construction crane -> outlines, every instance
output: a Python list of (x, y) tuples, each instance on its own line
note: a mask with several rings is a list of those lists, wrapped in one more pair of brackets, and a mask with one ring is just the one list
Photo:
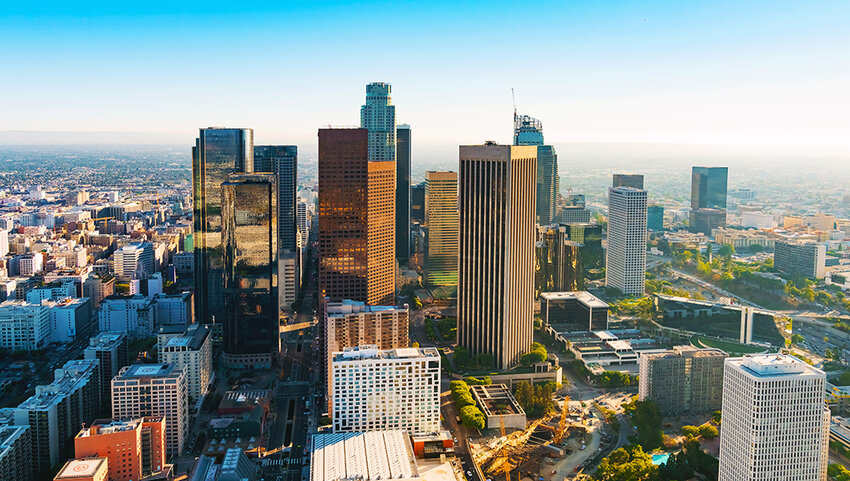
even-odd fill
[(558, 429), (555, 434), (552, 442), (556, 444), (560, 442), (565, 434), (566, 426), (567, 415), (569, 411), (569, 405), (570, 397), (566, 396), (563, 402), (562, 406), (561, 415), (559, 423)]
[(499, 415), (500, 423), (500, 430), (502, 438), (504, 438), (504, 441), (502, 445), (501, 454), (503, 465), (502, 465), (505, 475), (505, 481), (510, 481), (510, 473), (511, 469), (508, 455), (507, 454), (507, 443), (508, 445), (504, 424), (504, 415)]

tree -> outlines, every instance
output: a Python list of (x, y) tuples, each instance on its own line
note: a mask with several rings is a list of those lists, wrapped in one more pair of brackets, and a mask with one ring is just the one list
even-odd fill
[(714, 426), (709, 424), (705, 424), (699, 427), (699, 433), (704, 439), (709, 440), (716, 439), (719, 435), (719, 430)]
[(722, 419), (722, 412), (719, 410), (715, 410), (712, 415), (712, 419), (716, 424), (720, 424)]
[(466, 406), (462, 408), (461, 407), (459, 412), (462, 424), (468, 427), (476, 429), (483, 429), (485, 426), (485, 416), (476, 406)]
[(638, 445), (632, 445), (625, 448), (620, 448), (614, 451), (609, 457), (602, 460), (593, 476), (593, 480), (606, 481), (627, 481), (652, 479), (652, 476), (658, 472), (658, 467), (653, 464), (651, 456), (643, 451), (642, 447)]
[(753, 244), (749, 246), (749, 251), (752, 253), (759, 253), (764, 251), (764, 247), (760, 244)]
[(684, 425), (681, 429), (681, 433), (686, 436), (691, 436), (696, 437), (700, 435), (700, 430), (701, 429), (696, 426), (690, 425)]
[(719, 255), (725, 258), (731, 259), (732, 255), (735, 253), (735, 249), (733, 245), (728, 243), (723, 245), (722, 245), (718, 251)]
[(471, 358), (468, 350), (462, 346), (458, 346), (455, 350), (453, 359), (454, 365), (457, 369), (461, 371), (465, 371), (468, 367)]
[(791, 343), (797, 345), (802, 344), (805, 340), (805, 339), (802, 335), (798, 334), (793, 334), (791, 337)]
[(630, 421), (637, 431), (637, 437), (638, 443), (646, 449), (651, 450), (660, 447), (663, 442), (663, 432), (661, 428), (661, 416), (658, 408), (654, 401), (650, 400), (643, 401), (635, 400), (630, 403), (623, 406), (630, 417)]
[(419, 342), (415, 341), (411, 344), (411, 347), (415, 348), (419, 348), (420, 346)]

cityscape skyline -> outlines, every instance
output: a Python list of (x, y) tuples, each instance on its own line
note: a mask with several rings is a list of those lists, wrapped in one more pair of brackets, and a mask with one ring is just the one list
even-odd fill
[[(416, 126), (418, 146), (456, 145), (489, 139), (507, 143), (510, 126), (501, 122), (501, 113), (511, 111), (510, 89), (515, 87), (518, 110), (544, 120), (551, 145), (569, 142), (633, 142), (804, 147), (846, 152), (850, 144), (841, 133), (847, 128), (849, 69), (832, 58), (846, 56), (837, 46), (849, 43), (843, 28), (848, 6), (829, 2), (773, 8), (764, 1), (735, 6), (734, 16), (726, 3), (665, 9), (622, 1), (618, 6), (539, 4), (518, 9), (506, 4), (473, 3), (452, 7), (452, 17), (414, 6), (403, 11), (372, 2), (358, 8), (331, 3), (304, 9), (288, 3), (240, 8), (205, 4), (204, 14), (187, 7), (164, 6), (93, 8), (55, 4), (35, 12), (25, 5), (8, 6), (0, 16), (0, 41), (15, 47), (0, 53), (0, 60), (16, 75), (0, 80), (0, 88), (16, 95), (0, 99), (0, 108), (8, 114), (0, 121), (0, 131), (66, 131), (139, 132), (156, 143), (176, 143), (199, 125), (249, 125), (262, 134), (257, 143), (315, 144), (315, 128), (329, 124), (358, 124), (354, 108), (362, 84), (378, 79), (394, 84), (399, 121)], [(384, 35), (399, 34), (404, 41), (388, 45), (388, 52), (401, 61), (380, 65), (360, 65), (339, 50), (342, 41), (349, 49), (367, 45), (376, 39), (374, 31)], [(490, 64), (502, 54), (548, 66), (546, 75), (530, 77), (511, 72), (493, 81)], [(534, 28), (540, 38), (533, 49), (494, 32), (509, 26)], [(276, 57), (288, 60), (260, 76), (241, 75), (250, 65)], [(217, 49), (223, 66), (209, 76), (197, 51)], [(244, 95), (238, 103), (228, 100), (207, 105), (200, 100), (226, 89), (239, 89)], [(461, 134), (442, 118), (470, 116), (469, 128)], [(462, 69), (466, 74), (463, 82), (449, 80), (448, 72)], [(247, 28), (260, 20), (271, 27), (287, 21), (287, 28)], [(306, 72), (288, 76), (292, 65), (304, 66)], [(60, 81), (43, 69), (63, 72)], [(751, 23), (747, 14), (758, 14), (759, 24)], [(295, 113), (281, 117), (277, 110)]]

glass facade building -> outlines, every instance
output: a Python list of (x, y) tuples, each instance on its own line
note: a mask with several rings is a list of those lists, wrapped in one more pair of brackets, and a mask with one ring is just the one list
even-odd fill
[(427, 227), (427, 246), (425, 262), (426, 280), (430, 286), (457, 286), (458, 278), (458, 253), (459, 231), (458, 194), (457, 172), (428, 171), (426, 175), (425, 212)]
[(411, 131), (409, 125), (404, 124), (397, 127), (397, 161), (396, 184), (396, 256), (401, 266), (406, 266), (410, 255), (410, 249), (411, 201)]
[(569, 231), (567, 226), (550, 225), (538, 227), (536, 247), (535, 280), (536, 287), (534, 296), (538, 297), (543, 292), (579, 291), (584, 289), (584, 275), (581, 254), (583, 245), (577, 242), (569, 240)]
[(231, 174), (243, 172), (252, 172), (254, 168), (253, 145), (253, 129), (206, 128), (201, 130), (192, 151), (193, 161), (194, 234), (195, 272), (195, 311), (198, 322), (205, 323), (222, 323), (225, 316), (224, 306), (222, 249), (221, 186)]
[(278, 209), (278, 189), (275, 175), (270, 173), (234, 175), (221, 185), (222, 207), (222, 242), (224, 273), (223, 291), (226, 314), (224, 325), (224, 346), (223, 350), (225, 365), (236, 367), (257, 368), (270, 367), (279, 350), (278, 265), (277, 224), (276, 213)]
[(538, 224), (544, 225), (553, 221), (557, 214), (557, 205), (559, 189), (559, 182), (557, 156), (554, 148), (550, 145), (545, 145), (542, 129), (542, 123), (538, 120), (526, 115), (515, 116), (514, 123), (514, 145), (521, 146), (537, 146), (536, 206), (536, 219)]
[(727, 191), (728, 167), (702, 167), (694, 166), (692, 170), (691, 210), (697, 210), (702, 208), (727, 209)]

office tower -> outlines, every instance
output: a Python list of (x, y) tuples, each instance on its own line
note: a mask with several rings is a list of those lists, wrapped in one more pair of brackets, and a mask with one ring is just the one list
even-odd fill
[(425, 220), (425, 182), (411, 186), (411, 222), (413, 223), (424, 224)]
[(198, 402), (202, 400), (210, 383), (213, 364), (212, 359), (212, 342), (209, 330), (205, 325), (197, 325), (185, 326), (175, 325), (161, 327), (157, 335), (157, 342), (158, 362), (172, 364), (183, 370), (186, 375), (186, 381), (187, 393), (191, 400)]
[(333, 380), (332, 384), (333, 400), (332, 420), (334, 432), (352, 432), (398, 430), (405, 430), (411, 433), (430, 433), (440, 431), (440, 356), (435, 348), (406, 348), (381, 351), (374, 346), (363, 346), (334, 353), (332, 363)]
[(192, 151), (193, 159), (193, 213), (194, 231), (193, 235), (195, 258), (194, 266), (195, 298), (195, 312), (200, 323), (224, 323), (225, 311), (223, 288), (222, 227), (221, 185), (234, 173), (254, 171), (253, 144), (253, 129), (206, 128), (201, 130)]
[(391, 100), (391, 85), (383, 82), (374, 82), (366, 85), (366, 102), (361, 108), (361, 128), (368, 130), (368, 161), (383, 161), (396, 163), (396, 135), (397, 131), (395, 109)]
[(2, 257), (9, 253), (8, 231), (4, 229), (0, 229), (0, 257)]
[(639, 362), (640, 373), (639, 380), (639, 397), (641, 401), (650, 400), (654, 401), (662, 414), (680, 414), (685, 412), (704, 413), (720, 409), (722, 400), (724, 360), (729, 356), (724, 352), (716, 349), (700, 349), (689, 346), (675, 346), (671, 351), (641, 355)]
[(714, 229), (726, 227), (726, 211), (722, 209), (706, 208), (690, 211), (689, 220), (689, 231), (693, 233), (701, 233), (712, 237)]
[(97, 359), (100, 364), (102, 404), (111, 406), (111, 381), (123, 367), (129, 365), (128, 342), (126, 334), (117, 332), (104, 332), (89, 338), (89, 345), (84, 351), (84, 358), (88, 360)]
[(618, 187), (609, 189), (609, 213), (606, 270), (606, 287), (616, 288), (626, 295), (642, 296), (645, 290), (647, 219), (647, 195), (646, 191), (629, 187)]
[(737, 358), (730, 358), (725, 361), (722, 398), (723, 416), (720, 444), (718, 481), (770, 481), (783, 480), (806, 481), (822, 481), (826, 479), (829, 424), (830, 415), (825, 403), (825, 373), (789, 355), (767, 354), (755, 354)]
[(301, 237), (301, 242), (300, 242), (302, 249), (306, 248), (308, 243), (311, 226), (311, 214), (307, 203), (303, 201), (299, 201), (297, 204), (297, 225), (299, 233)]
[(647, 226), (648, 230), (655, 231), (660, 231), (664, 230), (664, 226), (663, 222), (664, 218), (664, 206), (653, 205), (655, 206), (647, 206)]
[(605, 250), (602, 245), (602, 226), (597, 224), (583, 223), (575, 223), (573, 224), (561, 224), (562, 227), (566, 228), (568, 239), (581, 245), (579, 248), (582, 265), (585, 276), (589, 278), (601, 278), (605, 261)]
[(62, 467), (54, 478), (54, 481), (107, 481), (108, 477), (108, 462), (106, 458), (84, 458), (80, 459), (71, 459), (64, 463)]
[(14, 421), (16, 425), (30, 425), (32, 444), (31, 460), (34, 472), (42, 474), (61, 461), (68, 450), (69, 444), (81, 425), (94, 418), (101, 406), (100, 369), (99, 363), (95, 360), (78, 360), (67, 362), (63, 367), (54, 371), (54, 380), (50, 385), (36, 385), (35, 394), (14, 409)]
[[(347, 300), (338, 301), (326, 301), (324, 308), (324, 344), (325, 360), (323, 366), (326, 374), (330, 372), (330, 366), (333, 353), (342, 351), (347, 348), (363, 345), (373, 345), (383, 350), (409, 347), (409, 306), (368, 306), (362, 302)], [(333, 393), (330, 376), (325, 376), (328, 383), (328, 404), (330, 408)]]
[(560, 332), (571, 332), (602, 331), (608, 329), (608, 313), (609, 305), (586, 291), (574, 291), (570, 292), (545, 292), (540, 294), (541, 310), (541, 318), (544, 326), (551, 327)]
[(536, 199), (536, 219), (538, 224), (547, 224), (555, 220), (557, 213), (557, 205), (559, 185), (557, 155), (554, 148), (550, 145), (544, 145), (544, 141), (542, 129), (542, 123), (538, 120), (526, 115), (518, 116), (514, 115), (514, 146), (536, 146), (537, 150)]
[(123, 296), (115, 295), (103, 300), (98, 313), (98, 323), (100, 331), (109, 332), (123, 332), (134, 338), (143, 338), (153, 336), (155, 323), (152, 299), (138, 294), (130, 296)]
[(391, 305), (394, 301), (395, 279), (394, 252), (395, 226), (395, 162), (369, 161), (369, 132), (365, 129), (319, 129), (319, 291), (323, 297), (334, 300), (351, 299), (374, 305)]
[(140, 279), (144, 279), (155, 272), (154, 265), (154, 254), (152, 244), (148, 242), (127, 244), (114, 252), (114, 270), (115, 276), (121, 278)]
[(537, 240), (535, 244), (535, 296), (539, 296), (541, 292), (580, 291), (584, 289), (584, 275), (581, 256), (582, 244), (569, 240), (569, 232), (566, 226), (553, 225), (549, 226), (537, 226)]
[(32, 461), (32, 447), (31, 428), (27, 425), (18, 425), (4, 423), (0, 425), (0, 479), (20, 481), (32, 481), (33, 470)]
[(176, 455), (181, 451), (188, 431), (188, 416), (186, 378), (184, 371), (171, 364), (136, 364), (123, 368), (112, 381), (112, 418), (117, 419), (132, 419), (151, 416), (165, 418), (165, 439), (167, 454)]
[(640, 174), (613, 174), (613, 182), (612, 187), (631, 187), (637, 189), (644, 189), (644, 176)]
[(265, 173), (235, 174), (221, 185), (222, 255), (224, 264), (223, 291), (225, 305), (223, 358), (226, 365), (231, 367), (261, 369), (271, 367), (279, 352), (278, 255), (276, 218), (278, 190), (274, 174)]
[(427, 248), (425, 258), (425, 276), (427, 284), (431, 286), (457, 286), (458, 278), (458, 251), (459, 233), (458, 192), (457, 173), (429, 171), (426, 175), (425, 212), (425, 221), (427, 225)]
[(87, 340), (92, 333), (97, 331), (97, 322), (93, 318), (91, 301), (87, 298), (65, 298), (60, 300), (41, 301), (41, 305), (48, 307), (51, 326), (51, 342), (70, 343), (80, 340)]
[(92, 299), (92, 305), (94, 309), (98, 309), (103, 299), (113, 294), (115, 281), (114, 277), (110, 276), (100, 276), (92, 274), (82, 283), (83, 296)]
[(589, 223), (591, 218), (591, 214), (589, 210), (583, 206), (566, 206), (561, 209), (556, 217), (558, 223), (568, 224), (583, 223)]
[(459, 197), (460, 223), (458, 305), (458, 342), (474, 356), (484, 354), (493, 355), (496, 369), (505, 369), (513, 365), (532, 343), (532, 310), (534, 294), (534, 269), (536, 158), (537, 149), (533, 146), (507, 146), (488, 143), (481, 146), (460, 146)]
[(820, 279), (824, 278), (825, 274), (826, 246), (810, 241), (798, 241), (776, 240), (775, 244), (774, 259), (774, 268), (781, 273), (804, 276), (809, 278)]
[(160, 326), (177, 324), (182, 325), (194, 323), (194, 312), (193, 293), (188, 291), (174, 294), (157, 294), (153, 296), (152, 303), (156, 325)]
[(75, 457), (102, 457), (108, 459), (108, 481), (135, 481), (165, 469), (165, 419), (161, 416), (149, 416), (124, 420), (112, 419), (98, 419), (88, 426), (81, 429), (74, 439)]
[[(728, 167), (703, 167), (693, 166), (692, 172), (691, 209), (689, 223), (691, 232), (698, 232), (694, 226), (704, 228), (707, 213), (703, 215), (701, 219), (697, 219), (697, 211), (704, 209), (716, 209), (722, 212), (722, 225), (726, 226), (727, 190)], [(719, 223), (719, 212), (714, 212), (712, 223)]]
[(278, 187), (278, 208), (277, 212), (279, 260), (279, 300), (282, 308), (288, 309), (296, 299), (300, 287), (299, 272), (301, 268), (298, 244), (298, 223), (296, 191), (297, 187), (297, 146), (268, 145), (254, 146), (254, 172), (271, 172), (275, 174)]
[(397, 161), (396, 184), (396, 257), (402, 267), (408, 264), (410, 252), (411, 196), (411, 134), (410, 125), (402, 124), (397, 127)]
[(45, 306), (25, 303), (21, 301), (5, 301), (0, 306), (0, 347), (10, 352), (21, 351), (32, 351), (45, 348), (51, 341), (51, 329), (49, 309)]

